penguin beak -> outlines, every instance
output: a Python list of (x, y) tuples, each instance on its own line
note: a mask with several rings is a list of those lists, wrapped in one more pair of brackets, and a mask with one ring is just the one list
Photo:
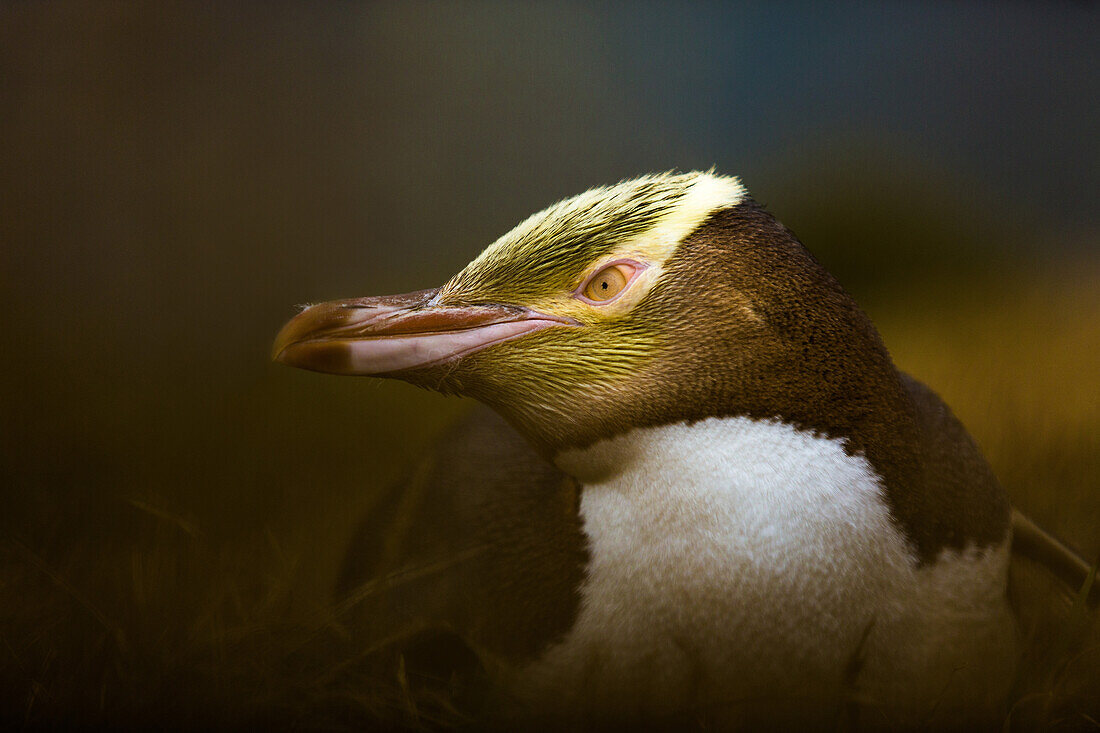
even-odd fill
[(310, 306), (289, 321), (278, 334), (271, 355), (275, 361), (298, 368), (341, 375), (381, 375), (432, 366), (459, 359), (481, 349), (553, 326), (576, 325), (571, 320), (534, 311), (523, 307), (497, 304), (466, 306), (443, 306), (433, 302), (436, 289), (403, 294), (334, 301)]

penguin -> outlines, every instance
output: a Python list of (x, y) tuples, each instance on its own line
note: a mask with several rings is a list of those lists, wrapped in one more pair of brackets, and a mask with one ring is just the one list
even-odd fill
[[(874, 729), (1000, 727), (1014, 670), (1017, 632), (1006, 590), (1014, 511), (973, 438), (932, 390), (896, 368), (871, 320), (797, 238), (751, 197), (738, 179), (711, 171), (650, 175), (591, 190), (534, 214), (492, 244), (441, 287), (400, 295), (343, 300), (309, 306), (286, 324), (275, 341), (274, 358), (285, 365), (333, 374), (395, 378), (445, 394), (473, 397), (485, 405), (445, 434), (434, 451), (378, 503), (358, 531), (343, 565), (339, 591), (365, 640), (404, 640), (402, 663), (434, 669), (441, 679), (457, 668), (476, 669), (498, 718), (613, 725), (691, 724), (720, 729), (811, 727)], [(1025, 545), (1079, 581), (1089, 569), (1028, 522)]]

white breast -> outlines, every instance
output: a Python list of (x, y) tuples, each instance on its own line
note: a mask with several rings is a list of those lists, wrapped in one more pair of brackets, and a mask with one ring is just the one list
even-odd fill
[(819, 711), (853, 693), (896, 716), (917, 717), (930, 705), (954, 713), (952, 702), (941, 699), (950, 680), (968, 685), (971, 699), (989, 687), (991, 698), (1003, 694), (1002, 674), (990, 683), (988, 670), (958, 673), (1003, 647), (1010, 656), (1011, 623), (1004, 598), (1007, 547), (949, 555), (922, 569), (890, 516), (878, 478), (865, 458), (845, 454), (842, 442), (802, 432), (779, 422), (730, 418), (642, 429), (558, 457), (557, 464), (584, 484), (580, 509), (592, 554), (576, 625), (541, 660), (522, 672), (516, 688), (524, 698), (562, 710), (665, 714), (698, 709), (717, 720), (803, 709)]

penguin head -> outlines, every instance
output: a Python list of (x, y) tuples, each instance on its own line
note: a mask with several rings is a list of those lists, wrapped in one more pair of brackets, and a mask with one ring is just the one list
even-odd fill
[[(286, 324), (275, 341), (274, 359), (288, 365), (328, 373), (398, 378), (442, 393), (471, 396), (495, 408), (547, 455), (641, 426), (734, 413), (772, 416), (806, 403), (829, 400), (851, 373), (890, 366), (872, 327), (843, 290), (789, 232), (749, 198), (738, 179), (707, 172), (647, 176), (588, 191), (536, 213), (496, 241), (441, 287), (407, 294), (336, 301), (310, 306)], [(864, 364), (867, 349), (880, 355)]]

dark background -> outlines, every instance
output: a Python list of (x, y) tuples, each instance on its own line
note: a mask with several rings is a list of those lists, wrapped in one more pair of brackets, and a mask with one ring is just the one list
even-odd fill
[(189, 691), (255, 678), (283, 630), (304, 628), (325, 612), (337, 563), (354, 523), (375, 495), (466, 405), (397, 383), (328, 377), (276, 367), (267, 356), (272, 337), (297, 303), (435, 287), (525, 215), (588, 187), (655, 170), (709, 168), (736, 175), (834, 271), (871, 313), (899, 364), (940, 391), (974, 433), (1015, 501), (1093, 557), (1100, 549), (1100, 214), (1100, 10), (1095, 3), (655, 4), (46, 3), (5, 1), (0, 4), (0, 658), (4, 713), (26, 721), (123, 719), (141, 707), (188, 706)]

